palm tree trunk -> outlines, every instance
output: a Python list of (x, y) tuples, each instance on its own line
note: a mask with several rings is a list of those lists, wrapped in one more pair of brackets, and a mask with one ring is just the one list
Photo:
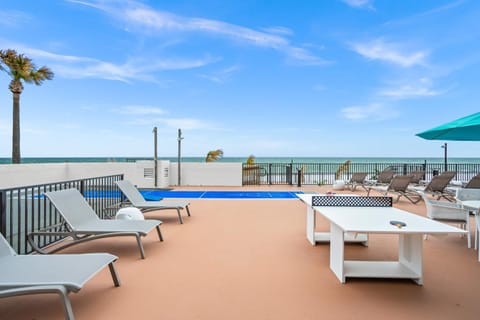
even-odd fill
[(20, 93), (16, 92), (13, 92), (13, 109), (12, 132), (12, 163), (17, 164), (21, 163), (20, 148)]

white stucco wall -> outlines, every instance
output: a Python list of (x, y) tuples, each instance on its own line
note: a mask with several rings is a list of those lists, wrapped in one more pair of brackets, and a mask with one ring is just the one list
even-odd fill
[[(180, 164), (181, 172), (181, 186), (242, 186), (242, 163), (220, 163), (212, 162), (208, 163), (190, 162), (183, 162)], [(178, 162), (170, 163), (169, 184), (174, 186), (178, 185)]]
[[(154, 172), (154, 160), (150, 161), (140, 161), (129, 163), (110, 162), (106, 163), (69, 163), (16, 164), (0, 165), (0, 188), (7, 188), (21, 186), (25, 186), (78, 179), (120, 174), (124, 174), (126, 178), (139, 187), (151, 188), (155, 187)], [(181, 163), (182, 174), (181, 180), (182, 185), (195, 186), (242, 186), (242, 163)], [(171, 163), (167, 161), (157, 161), (157, 187), (167, 187), (171, 185), (176, 186), (178, 178), (177, 163)]]

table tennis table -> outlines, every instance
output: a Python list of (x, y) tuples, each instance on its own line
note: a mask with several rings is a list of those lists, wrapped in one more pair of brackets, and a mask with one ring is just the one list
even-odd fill
[[(347, 277), (378, 278), (400, 278), (411, 279), (418, 284), (423, 284), (422, 258), (423, 254), (423, 239), (425, 234), (441, 235), (453, 233), (458, 234), (467, 233), (464, 230), (399, 209), (392, 206), (392, 197), (370, 197), (336, 196), (305, 194), (298, 197), (307, 204), (307, 237), (312, 242), (312, 220), (310, 216), (316, 212), (320, 214), (330, 222), (329, 240), (330, 244), (330, 267), (341, 283), (345, 283)], [(345, 260), (344, 247), (347, 240), (361, 234), (376, 234), (399, 235), (398, 261), (369, 261)], [(313, 240), (314, 244), (317, 238), (315, 234)]]

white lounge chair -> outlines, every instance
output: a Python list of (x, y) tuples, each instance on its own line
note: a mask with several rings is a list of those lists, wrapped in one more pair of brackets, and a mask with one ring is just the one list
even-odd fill
[(38, 255), (17, 255), (5, 238), (0, 233), (0, 298), (34, 294), (53, 293), (60, 295), (67, 320), (74, 320), (74, 315), (68, 293), (73, 292), (78, 292), (85, 284), (89, 280), (96, 274), (108, 265), (115, 286), (118, 287), (120, 282), (113, 263), (117, 260), (116, 256), (106, 253), (78, 254)]
[(107, 237), (122, 236), (135, 236), (142, 259), (145, 258), (141, 237), (147, 235), (152, 229), (156, 228), (160, 241), (164, 241), (159, 227), (162, 222), (158, 220), (110, 220), (100, 219), (82, 195), (77, 189), (68, 189), (58, 191), (46, 192), (45, 195), (55, 207), (64, 220), (63, 229), (54, 231), (47, 229), (29, 233), (27, 238), (29, 242), (35, 250), (41, 253), (47, 253), (34, 243), (35, 237), (44, 236), (55, 236), (72, 237), (74, 241), (57, 246), (48, 253), (53, 253), (70, 246), (83, 242)]
[(180, 210), (186, 209), (187, 215), (190, 216), (190, 212), (189, 207), (190, 203), (186, 201), (147, 201), (138, 190), (130, 181), (126, 180), (120, 180), (115, 182), (132, 206), (136, 207), (143, 212), (158, 210), (169, 210), (173, 209), (177, 211), (179, 222), (183, 225), (183, 221)]
[(444, 201), (432, 200), (426, 194), (422, 195), (425, 202), (427, 211), (427, 217), (433, 220), (442, 221), (440, 222), (455, 224), (460, 225), (461, 228), (467, 231), (467, 245), (469, 249), (471, 246), (470, 221), (470, 214), (468, 208), (463, 208), (460, 204)]

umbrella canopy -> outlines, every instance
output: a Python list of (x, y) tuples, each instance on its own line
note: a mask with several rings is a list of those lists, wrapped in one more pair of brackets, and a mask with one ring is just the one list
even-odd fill
[(474, 114), (460, 118), (451, 122), (444, 124), (426, 131), (417, 134), (415, 135), (428, 140), (437, 140), (460, 141), (480, 141), (480, 112)]

